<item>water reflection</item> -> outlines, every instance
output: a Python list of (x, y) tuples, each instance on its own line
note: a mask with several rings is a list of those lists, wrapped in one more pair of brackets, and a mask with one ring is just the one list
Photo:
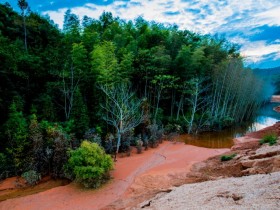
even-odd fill
[(217, 132), (207, 132), (197, 135), (181, 135), (178, 140), (183, 141), (187, 144), (203, 147), (210, 148), (230, 148), (233, 144), (233, 138), (244, 136), (247, 133), (260, 130), (266, 127), (274, 124), (278, 121), (280, 121), (280, 114), (274, 111), (273, 112), (273, 107), (280, 105), (280, 103), (270, 103), (265, 106), (259, 111), (258, 115), (253, 122), (249, 123), (246, 125), (233, 128)]

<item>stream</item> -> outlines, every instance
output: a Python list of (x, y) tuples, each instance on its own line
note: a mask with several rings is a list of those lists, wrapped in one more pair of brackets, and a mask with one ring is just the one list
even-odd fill
[(191, 135), (185, 134), (180, 136), (178, 140), (183, 141), (187, 144), (201, 147), (212, 148), (230, 148), (233, 144), (233, 139), (239, 137), (243, 136), (247, 133), (257, 131), (274, 124), (278, 121), (280, 121), (280, 114), (274, 111), (273, 108), (280, 105), (280, 103), (269, 103), (263, 107), (259, 110), (258, 114), (254, 120), (246, 125), (234, 127), (220, 131), (212, 132), (204, 132), (200, 134), (196, 135)]

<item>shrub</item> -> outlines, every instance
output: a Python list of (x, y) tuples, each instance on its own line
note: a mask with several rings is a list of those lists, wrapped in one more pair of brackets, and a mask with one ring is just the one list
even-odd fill
[(268, 134), (263, 137), (260, 141), (260, 145), (261, 144), (267, 143), (271, 146), (275, 144), (276, 144), (278, 137), (275, 133), (270, 133), (272, 134)]
[(28, 184), (33, 185), (37, 184), (39, 180), (40, 182), (41, 178), (41, 175), (35, 171), (34, 170), (30, 170), (26, 172), (25, 172), (21, 175), (27, 182)]
[(0, 154), (0, 181), (2, 178), (6, 178), (5, 175), (6, 170), (8, 165), (7, 162), (7, 158), (5, 154), (1, 153)]
[(230, 155), (225, 155), (221, 156), (221, 159), (220, 157), (221, 161), (228, 161), (232, 159), (237, 155), (235, 153)]
[(67, 163), (64, 168), (66, 173), (68, 177), (74, 179), (88, 188), (98, 188), (99, 186), (110, 178), (109, 172), (113, 167), (113, 162), (110, 156), (106, 154), (102, 148), (98, 144), (87, 141), (83, 141), (81, 145), (78, 149), (69, 151), (69, 158)]

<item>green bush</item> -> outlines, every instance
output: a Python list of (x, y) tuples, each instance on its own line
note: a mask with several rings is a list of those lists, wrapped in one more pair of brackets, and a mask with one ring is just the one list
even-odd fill
[(235, 153), (230, 155), (225, 155), (221, 156), (221, 159), (220, 157), (221, 161), (228, 161), (232, 159), (237, 155)]
[(41, 175), (35, 171), (34, 170), (30, 170), (26, 172), (25, 172), (21, 175), (27, 182), (28, 184), (33, 185), (37, 184), (39, 180), (40, 182), (41, 178)]
[(74, 179), (88, 188), (98, 188), (99, 186), (110, 178), (109, 172), (113, 167), (113, 161), (111, 157), (104, 152), (104, 151), (98, 144), (87, 141), (83, 141), (81, 145), (78, 149), (69, 151), (69, 157), (68, 162), (65, 166), (65, 171), (69, 178)]
[(5, 172), (7, 168), (7, 158), (5, 154), (1, 153), (0, 154), (0, 181), (2, 178), (6, 178), (5, 176)]
[(270, 133), (272, 134), (268, 134), (263, 137), (260, 141), (260, 145), (261, 144), (267, 143), (271, 146), (275, 144), (276, 144), (278, 137), (275, 133)]

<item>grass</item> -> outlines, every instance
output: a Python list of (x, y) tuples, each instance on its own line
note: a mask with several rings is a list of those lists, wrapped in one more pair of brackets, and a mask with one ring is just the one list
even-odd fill
[(235, 153), (233, 154), (220, 156), (222, 157), (220, 158), (222, 162), (223, 161), (228, 161), (232, 159), (237, 155)]
[(270, 133), (272, 134), (266, 134), (259, 142), (261, 145), (267, 143), (271, 146), (275, 144), (276, 144), (278, 137), (275, 133)]

